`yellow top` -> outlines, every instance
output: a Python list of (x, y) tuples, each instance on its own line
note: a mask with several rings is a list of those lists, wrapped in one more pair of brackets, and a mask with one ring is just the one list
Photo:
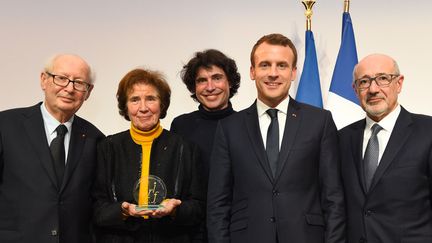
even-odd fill
[(131, 127), (130, 132), (132, 138), (135, 143), (142, 146), (142, 152), (141, 171), (140, 186), (139, 190), (138, 205), (146, 205), (148, 202), (148, 180), (150, 168), (150, 156), (152, 144), (155, 139), (162, 133), (163, 129), (160, 125), (159, 121), (155, 128), (149, 131), (142, 131), (138, 129), (131, 123)]

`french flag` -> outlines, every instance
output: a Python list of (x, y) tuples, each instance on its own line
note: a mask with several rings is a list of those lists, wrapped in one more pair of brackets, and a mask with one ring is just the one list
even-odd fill
[(353, 81), (353, 75), (352, 75), (354, 67), (358, 62), (355, 39), (351, 18), (349, 12), (343, 12), (342, 31), (342, 35), (341, 44), (332, 78), (325, 108), (331, 111), (334, 120), (338, 129), (340, 129), (352, 123), (365, 117), (365, 113), (361, 108), (352, 85)]

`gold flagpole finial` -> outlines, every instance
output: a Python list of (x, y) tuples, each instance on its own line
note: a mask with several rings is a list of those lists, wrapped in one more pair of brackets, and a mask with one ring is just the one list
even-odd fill
[(305, 14), (306, 18), (306, 30), (311, 30), (311, 18), (313, 14), (312, 8), (316, 1), (314, 0), (303, 0), (302, 2), (306, 9)]
[(351, 0), (344, 0), (344, 11), (345, 13), (349, 13), (350, 1)]

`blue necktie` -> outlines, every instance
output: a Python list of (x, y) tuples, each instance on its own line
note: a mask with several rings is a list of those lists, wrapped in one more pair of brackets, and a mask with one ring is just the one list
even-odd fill
[(269, 163), (273, 176), (274, 177), (275, 177), (277, 168), (277, 164), (279, 155), (279, 128), (277, 115), (278, 111), (277, 109), (269, 109), (265, 112), (271, 117), (271, 122), (268, 128), (267, 134), (266, 147), (266, 151)]
[(364, 164), (366, 188), (368, 191), (378, 164), (379, 152), (379, 144), (378, 140), (377, 135), (383, 128), (377, 124), (374, 124), (371, 129), (372, 133), (367, 145), (364, 156)]

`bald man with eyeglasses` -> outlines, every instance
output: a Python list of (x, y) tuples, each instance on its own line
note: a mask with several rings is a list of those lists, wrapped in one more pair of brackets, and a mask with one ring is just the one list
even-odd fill
[(91, 69), (87, 62), (78, 56), (69, 54), (59, 54), (50, 59), (40, 74), (40, 84), (45, 96), (44, 101), (30, 107), (12, 109), (0, 112), (0, 243), (87, 243), (92, 242), (91, 229), (91, 215), (92, 201), (90, 195), (90, 190), (95, 173), (96, 151), (97, 141), (105, 136), (95, 126), (75, 114), (84, 102), (88, 99), (93, 88), (93, 77)]
[(353, 87), (359, 99), (361, 106), (366, 113), (366, 118), (339, 130), (342, 175), (345, 193), (347, 213), (347, 238), (349, 243), (367, 242), (386, 243), (404, 242), (427, 243), (432, 242), (432, 117), (408, 112), (398, 102), (398, 96), (401, 92), (404, 79), (395, 60), (387, 55), (379, 54), (373, 54), (366, 57), (355, 66), (353, 74), (354, 78)]

